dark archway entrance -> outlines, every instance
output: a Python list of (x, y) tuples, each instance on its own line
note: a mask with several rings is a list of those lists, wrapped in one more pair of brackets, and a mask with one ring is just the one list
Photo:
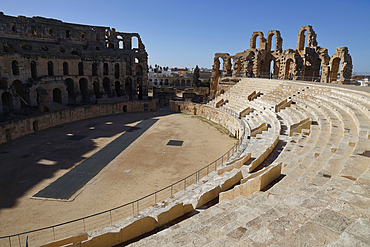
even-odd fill
[(8, 114), (8, 113), (13, 111), (14, 110), (12, 100), (12, 95), (8, 92), (4, 92), (2, 95), (2, 100), (3, 110), (4, 114)]
[(68, 100), (68, 104), (76, 104), (76, 97), (74, 87), (74, 81), (71, 79), (69, 78), (65, 80), (66, 86), (67, 84)]
[(132, 79), (128, 77), (127, 79), (126, 77), (125, 84), (125, 90), (126, 94), (130, 96), (130, 100), (132, 96)]
[(81, 78), (79, 82), (81, 94), (82, 96), (82, 100), (85, 101), (89, 101), (89, 97), (88, 82), (86, 78)]
[(100, 87), (98, 79), (96, 79), (93, 83), (93, 88), (95, 96), (96, 99), (100, 99), (101, 98)]
[(16, 91), (17, 96), (20, 98), (21, 107), (22, 109), (30, 105), (29, 102), (29, 98), (24, 89), (23, 84), (21, 81), (17, 80), (15, 80), (12, 84)]
[(107, 98), (110, 98), (111, 96), (111, 89), (110, 82), (109, 78), (105, 77), (103, 80), (103, 87), (105, 92), (107, 96)]
[(62, 94), (60, 89), (59, 88), (55, 88), (53, 91), (53, 101), (57, 103), (62, 104)]
[(117, 97), (118, 97), (122, 96), (120, 83), (121, 82), (117, 81), (115, 83), (115, 89)]
[(330, 69), (330, 82), (334, 82), (336, 83), (338, 76), (338, 72), (340, 71), (340, 67), (341, 59), (339, 57), (335, 57), (337, 58), (334, 58), (331, 64)]

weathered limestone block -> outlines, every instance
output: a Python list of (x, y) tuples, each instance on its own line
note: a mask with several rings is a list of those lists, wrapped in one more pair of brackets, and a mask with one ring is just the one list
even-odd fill
[(287, 99), (285, 99), (276, 105), (275, 106), (275, 113), (277, 113), (286, 108), (287, 107), (288, 107), (292, 104), (292, 100), (290, 99), (291, 100)]
[(251, 158), (251, 153), (248, 153), (241, 156), (241, 157), (235, 160), (230, 163), (225, 167), (219, 168), (217, 171), (219, 176), (225, 172), (229, 172), (234, 169), (236, 168), (237, 169), (241, 168), (244, 164), (246, 162)]
[(304, 129), (309, 129), (311, 125), (312, 122), (310, 118), (307, 118), (302, 120), (298, 123), (294, 124), (289, 127), (290, 132), (290, 136), (292, 136), (294, 132), (301, 132), (303, 128)]
[(76, 243), (81, 242), (88, 239), (88, 234), (86, 233), (83, 233), (70, 237), (56, 241), (43, 245), (39, 246), (42, 247), (53, 247), (66, 246), (70, 245), (72, 246)]
[(267, 131), (268, 127), (266, 122), (265, 122), (261, 124), (255, 128), (251, 129), (251, 133), (250, 136), (254, 137), (259, 134), (260, 134), (264, 131)]
[(220, 193), (221, 191), (221, 187), (217, 185), (217, 186), (208, 185), (207, 187), (205, 186), (203, 187), (203, 191), (201, 195), (198, 200), (198, 202), (195, 207), (195, 208), (199, 208), (208, 202), (212, 200), (217, 197)]
[(177, 204), (168, 206), (165, 208), (161, 209), (157, 212), (158, 214), (156, 217), (158, 224), (158, 226), (160, 226), (164, 225), (177, 218), (183, 215), (184, 215), (184, 207), (182, 203)]

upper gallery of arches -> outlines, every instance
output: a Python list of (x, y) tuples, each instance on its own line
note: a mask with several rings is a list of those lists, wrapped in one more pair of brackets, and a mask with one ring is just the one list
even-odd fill
[(269, 51), (282, 52), (282, 48), (283, 40), (281, 37), (280, 31), (276, 30), (270, 30), (267, 35), (267, 51)]
[(279, 31), (275, 30), (269, 31), (265, 39), (263, 32), (259, 31), (253, 32), (250, 42), (250, 48), (238, 53), (234, 55), (230, 55), (226, 53), (215, 53), (211, 82), (214, 88), (218, 85), (218, 79), (221, 82), (234, 79), (226, 78), (221, 78), (230, 76), (239, 77), (255, 77), (255, 76), (268, 78), (271, 74), (275, 75), (280, 79), (285, 79), (290, 76), (294, 80), (307, 80), (336, 83), (349, 83), (352, 71), (352, 61), (347, 48), (341, 46), (337, 48), (337, 53), (330, 57), (326, 48), (318, 47), (317, 36), (311, 25), (301, 27), (298, 33), (298, 40), (296, 49), (282, 49), (283, 40)]
[[(305, 47), (317, 47), (318, 46), (317, 39), (316, 41), (317, 36), (312, 27), (313, 26), (308, 25), (306, 26), (302, 26), (298, 34), (298, 38), (296, 50), (299, 51), (304, 50)], [(307, 33), (307, 40), (306, 37), (306, 31)], [(306, 46), (305, 45), (306, 42)]]
[[(255, 32), (253, 32), (252, 37), (250, 41), (250, 49), (266, 49), (266, 38), (265, 40), (263, 32), (259, 31)], [(258, 37), (259, 39), (259, 40), (257, 39)]]
[[(64, 56), (82, 56), (87, 53), (95, 52), (96, 53), (113, 54), (118, 52), (129, 54), (134, 52), (146, 54), (145, 47), (138, 33), (127, 33), (117, 32), (114, 28), (99, 26), (82, 25), (70, 23), (66, 23), (59, 20), (41, 17), (33, 17), (31, 18), (23, 16), (14, 17), (5, 15), (0, 11), (0, 34), (1, 38), (0, 53), (43, 53)], [(131, 45), (136, 42), (136, 46)]]

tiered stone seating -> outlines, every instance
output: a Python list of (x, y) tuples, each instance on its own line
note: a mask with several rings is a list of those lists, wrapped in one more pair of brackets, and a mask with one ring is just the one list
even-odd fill
[[(143, 239), (131, 246), (151, 245), (156, 246), (170, 245), (175, 246), (307, 246), (370, 246), (370, 161), (370, 95), (363, 92), (350, 91), (321, 84), (315, 84), (257, 79), (246, 79), (234, 86), (228, 92), (230, 96), (239, 92), (250, 92), (252, 87), (254, 91), (260, 90), (264, 95), (247, 104), (256, 110), (245, 117), (251, 127), (256, 125), (251, 119), (259, 121), (264, 120), (272, 126), (262, 133), (250, 138), (246, 152), (250, 152), (252, 157), (258, 155), (258, 145), (264, 145), (259, 140), (273, 138), (276, 134), (288, 142), (272, 164), (254, 173), (250, 173), (250, 178), (243, 172), (242, 184), (223, 195), (238, 193), (243, 196), (233, 197), (223, 196), (219, 203), (205, 210), (198, 210), (200, 213), (148, 238)], [(249, 192), (240, 193), (244, 185), (252, 182), (267, 169), (272, 169), (281, 161), (283, 178), (271, 187), (247, 196)], [(306, 118), (310, 118), (312, 123), (309, 129), (303, 129), (289, 137), (289, 133), (284, 133), (278, 126), (284, 125), (289, 126)], [(273, 112), (271, 107), (290, 97), (294, 104), (277, 113)], [(251, 118), (256, 113), (264, 119)], [(270, 87), (265, 91), (262, 86), (269, 83)], [(276, 90), (271, 90), (273, 83)]]

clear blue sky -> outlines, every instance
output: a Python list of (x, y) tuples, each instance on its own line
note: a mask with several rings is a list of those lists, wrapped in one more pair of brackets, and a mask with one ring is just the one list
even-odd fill
[(283, 40), (283, 49), (296, 48), (298, 32), (301, 26), (312, 25), (316, 33), (319, 46), (327, 48), (331, 57), (334, 53), (337, 46), (348, 46), (352, 58), (355, 72), (370, 72), (370, 32), (369, 28), (370, 20), (370, 0), (318, 0), (305, 1), (271, 0), (250, 1), (244, 0), (232, 1), (208, 0), (204, 1), (198, 0), (179, 1), (161, 0), (154, 1), (136, 0), (112, 0), (108, 1), (86, 0), (66, 0), (62, 1), (44, 0), (15, 0), (1, 2), (0, 9), (4, 14), (16, 16), (23, 15), (28, 17), (39, 16), (58, 19), (64, 22), (113, 27), (122, 32), (139, 32), (149, 55), (149, 64), (174, 67), (204, 67), (211, 68), (215, 52), (225, 52), (233, 55), (249, 48), (250, 39), (253, 31), (262, 31), (266, 36), (269, 30), (280, 30)]

